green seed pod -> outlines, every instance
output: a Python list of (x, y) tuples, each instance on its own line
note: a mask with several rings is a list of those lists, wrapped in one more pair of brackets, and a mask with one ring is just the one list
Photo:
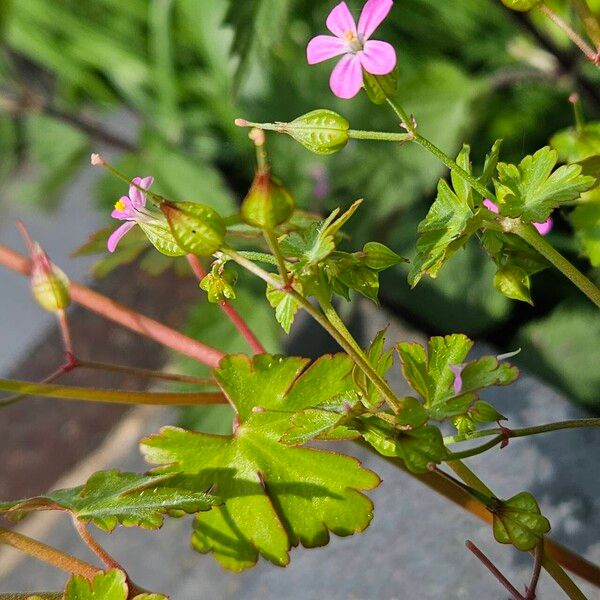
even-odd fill
[(50, 312), (56, 312), (65, 309), (70, 305), (71, 301), (69, 290), (69, 279), (63, 271), (51, 262), (48, 256), (38, 243), (34, 242), (31, 248), (32, 265), (31, 278), (31, 287), (32, 293), (35, 299), (41, 307)]
[(349, 122), (342, 116), (330, 110), (324, 109), (318, 109), (299, 117), (290, 123), (281, 124), (282, 131), (288, 134), (311, 151), (320, 155), (327, 155), (335, 153), (343, 149), (349, 140)]
[(210, 256), (222, 246), (226, 231), (226, 226), (221, 216), (212, 208), (202, 204), (190, 202), (163, 202), (160, 207), (167, 220), (169, 227), (178, 246), (187, 253), (202, 256)]
[(452, 418), (452, 422), (456, 429), (459, 434), (464, 435), (469, 434), (476, 430), (476, 424), (469, 416), (463, 415)]
[(501, 0), (502, 3), (508, 8), (516, 11), (525, 12), (530, 10), (541, 4), (542, 0)]
[(271, 230), (288, 220), (295, 209), (295, 202), (286, 188), (266, 170), (259, 170), (248, 193), (241, 206), (241, 217), (248, 224), (262, 229)]

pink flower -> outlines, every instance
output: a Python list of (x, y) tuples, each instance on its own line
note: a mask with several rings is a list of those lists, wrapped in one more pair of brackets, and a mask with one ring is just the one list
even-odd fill
[(111, 215), (114, 218), (125, 222), (112, 233), (108, 240), (107, 247), (110, 253), (114, 252), (119, 242), (127, 232), (131, 230), (136, 224), (142, 222), (149, 223), (157, 219), (146, 208), (146, 196), (136, 185), (144, 189), (148, 189), (154, 181), (153, 177), (137, 177), (132, 180), (132, 184), (129, 189), (129, 196), (122, 196), (116, 203)]
[[(542, 222), (536, 222), (532, 223), (540, 235), (545, 236), (552, 230), (553, 226), (553, 220), (550, 216), (546, 221)], [(484, 199), (483, 206), (495, 214), (499, 214), (499, 209), (497, 205), (489, 199)]]
[(358, 93), (363, 83), (363, 70), (374, 75), (387, 75), (396, 67), (396, 54), (394, 48), (387, 42), (371, 40), (369, 38), (389, 13), (393, 5), (393, 0), (368, 0), (363, 8), (357, 25), (345, 1), (339, 4), (330, 12), (325, 25), (334, 35), (320, 35), (311, 39), (307, 47), (307, 62), (312, 65), (339, 56), (343, 56), (333, 70), (330, 79), (330, 87), (335, 95), (344, 99), (350, 99)]

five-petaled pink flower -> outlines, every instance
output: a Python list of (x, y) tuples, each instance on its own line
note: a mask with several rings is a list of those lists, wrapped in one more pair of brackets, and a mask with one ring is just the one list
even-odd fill
[(387, 42), (368, 39), (389, 13), (393, 5), (393, 0), (368, 0), (363, 8), (357, 25), (345, 2), (340, 3), (330, 12), (325, 25), (334, 35), (320, 35), (311, 39), (307, 47), (308, 64), (316, 64), (334, 57), (343, 55), (331, 74), (330, 86), (334, 94), (341, 98), (350, 99), (358, 93), (363, 83), (363, 70), (374, 75), (387, 75), (396, 67), (396, 54), (394, 48)]
[(108, 240), (107, 246), (110, 253), (114, 252), (119, 242), (125, 234), (133, 228), (138, 223), (142, 222), (149, 223), (156, 220), (156, 217), (146, 209), (146, 195), (138, 188), (148, 189), (154, 181), (153, 177), (148, 176), (143, 178), (137, 177), (133, 179), (129, 189), (129, 195), (121, 197), (115, 204), (114, 209), (111, 214), (112, 217), (125, 222), (112, 233)]
[[(546, 221), (542, 222), (534, 222), (532, 223), (540, 235), (544, 236), (548, 234), (553, 228), (553, 220), (550, 216)], [(497, 205), (489, 199), (484, 199), (483, 204), (487, 209), (496, 214), (500, 213)]]

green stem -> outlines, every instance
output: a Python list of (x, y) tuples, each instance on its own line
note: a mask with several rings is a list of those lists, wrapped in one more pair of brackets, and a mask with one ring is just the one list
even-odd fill
[(449, 453), (448, 458), (445, 460), (451, 461), (460, 460), (478, 455), (483, 453), (493, 448), (505, 440), (507, 437), (501, 434), (489, 441), (477, 447), (462, 451)]
[(158, 405), (165, 406), (169, 405), (184, 406), (221, 404), (225, 402), (223, 395), (217, 392), (213, 393), (178, 393), (144, 392), (113, 390), (107, 390), (45, 384), (39, 384), (28, 382), (0, 379), (0, 391), (68, 400), (77, 400), (109, 403), (128, 404)]
[(553, 265), (591, 300), (596, 306), (600, 308), (600, 289), (581, 272), (549, 244), (531, 225), (519, 222), (515, 225), (509, 224), (507, 232), (513, 233), (524, 240), (536, 250)]
[(391, 142), (408, 142), (414, 139), (414, 133), (397, 133), (383, 132), (359, 130), (349, 130), (348, 134), (350, 138), (364, 140), (388, 141)]
[(463, 434), (445, 437), (443, 442), (447, 445), (473, 440), (482, 437), (495, 436), (502, 435), (503, 439), (523, 437), (555, 431), (575, 428), (600, 427), (600, 418), (590, 418), (586, 419), (576, 419), (542, 425), (516, 429), (513, 430), (497, 428), (481, 430), (468, 434)]
[(583, 23), (590, 38), (596, 46), (596, 48), (600, 48), (600, 24), (598, 20), (592, 12), (586, 0), (572, 0), (579, 15), (579, 16)]
[(397, 413), (401, 405), (396, 396), (387, 383), (371, 366), (368, 358), (360, 346), (347, 328), (345, 324), (333, 306), (330, 301), (320, 301), (319, 303), (327, 319), (330, 323), (347, 342), (361, 358), (364, 364), (369, 365), (371, 373), (366, 373), (373, 382), (375, 377), (379, 383), (378, 389), (387, 400), (393, 411)]
[(387, 101), (391, 108), (400, 119), (405, 128), (412, 134), (413, 140), (434, 155), (453, 172), (460, 176), (471, 185), (473, 189), (479, 193), (484, 198), (495, 199), (495, 195), (491, 192), (472, 175), (459, 166), (453, 159), (436, 146), (429, 140), (420, 134), (413, 121), (398, 101), (392, 98), (388, 98)]
[(289, 286), (290, 284), (286, 263), (278, 241), (277, 237), (273, 231), (265, 229), (264, 234), (266, 240), (277, 263), (278, 270), (283, 282), (284, 286)]
[(447, 464), (466, 484), (483, 494), (494, 499), (496, 496), (475, 473), (459, 460), (455, 460), (453, 461), (448, 461)]
[(587, 43), (576, 31), (553, 10), (546, 3), (541, 3), (538, 7), (538, 9), (569, 37), (574, 44), (579, 48), (590, 62), (597, 66), (600, 66), (599, 54), (592, 48)]
[(280, 289), (288, 294), (309, 313), (314, 320), (329, 334), (352, 359), (355, 363), (373, 383), (392, 408), (396, 409), (401, 403), (383, 379), (374, 370), (362, 352), (356, 350), (357, 342), (351, 343), (332, 325), (328, 319), (303, 296), (290, 286), (282, 287), (281, 282), (270, 273), (266, 271), (231, 248), (225, 247), (220, 250), (243, 267), (276, 289)]
[(557, 562), (545, 550), (542, 559), (542, 567), (546, 570), (565, 593), (570, 600), (587, 600), (586, 596), (581, 591), (571, 578)]

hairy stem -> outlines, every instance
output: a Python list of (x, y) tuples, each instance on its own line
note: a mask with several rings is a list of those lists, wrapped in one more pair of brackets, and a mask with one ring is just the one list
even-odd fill
[(279, 273), (282, 279), (284, 286), (289, 286), (290, 282), (286, 263), (278, 241), (277, 237), (273, 231), (264, 229), (264, 235), (266, 240), (272, 253), (276, 260)]
[(87, 529), (86, 524), (78, 520), (76, 516), (72, 515), (73, 524), (78, 534), (91, 551), (103, 562), (108, 569), (117, 569), (125, 572), (122, 566), (105, 551), (96, 541), (92, 536)]
[(589, 418), (587, 419), (579, 419), (569, 420), (553, 423), (516, 429), (500, 428), (487, 429), (476, 431), (471, 433), (445, 437), (443, 442), (447, 445), (489, 436), (501, 435), (505, 438), (513, 438), (523, 437), (555, 431), (575, 428), (600, 427), (600, 418)]
[(534, 552), (534, 564), (532, 574), (529, 585), (527, 586), (527, 590), (525, 600), (535, 600), (537, 587), (542, 568), (542, 564), (544, 555), (544, 538), (538, 544)]
[(503, 586), (511, 595), (516, 600), (526, 600), (494, 564), (474, 543), (469, 540), (466, 543), (467, 548), (471, 551), (492, 574)]
[[(266, 352), (264, 347), (252, 331), (246, 322), (230, 303), (224, 301), (218, 304), (221, 309), (244, 338), (254, 353), (261, 354)], [(200, 282), (207, 274), (202, 264), (197, 256), (188, 254), (186, 258), (192, 270)]]
[(19, 533), (0, 527), (0, 544), (6, 544), (28, 555), (50, 564), (65, 572), (91, 579), (100, 571), (100, 569), (66, 553)]
[[(143, 315), (82, 285), (72, 282), (70, 286), (70, 293), (72, 300), (92, 311), (133, 331), (180, 353), (190, 357), (212, 368), (216, 368), (225, 353), (191, 338), (159, 322)], [(26, 276), (30, 274), (31, 262), (25, 257), (0, 243), (0, 264), (16, 272)]]
[(568, 279), (586, 295), (596, 306), (600, 308), (600, 289), (581, 272), (549, 244), (530, 224), (521, 223), (510, 227), (510, 231), (524, 240), (552, 264)]
[(588, 4), (587, 0), (572, 0), (577, 12), (585, 27), (588, 35), (595, 45), (596, 49), (600, 49), (600, 24), (595, 16), (592, 12)]
[(97, 402), (138, 405), (181, 406), (211, 405), (224, 403), (225, 400), (221, 392), (189, 393), (143, 392), (98, 389), (35, 383), (11, 380), (0, 379), (0, 391), (68, 400), (90, 401)]
[(573, 43), (581, 50), (588, 60), (597, 66), (600, 66), (600, 56), (598, 52), (594, 51), (584, 39), (567, 23), (555, 12), (546, 4), (542, 3), (538, 7), (541, 12), (547, 17), (570, 38)]

